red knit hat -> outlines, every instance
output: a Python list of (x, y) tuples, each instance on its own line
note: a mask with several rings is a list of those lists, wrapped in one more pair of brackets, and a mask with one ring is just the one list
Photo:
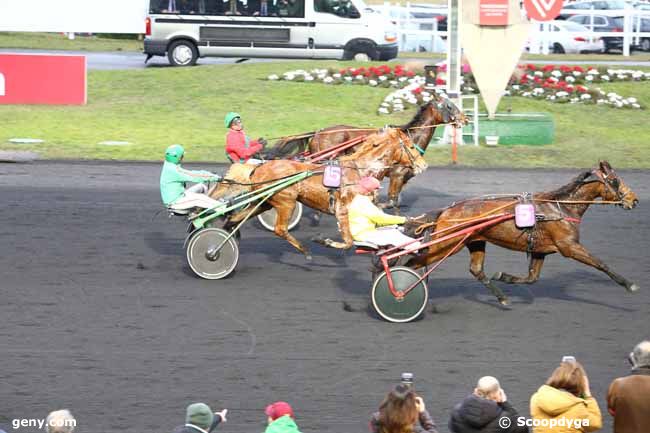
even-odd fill
[(273, 420), (275, 420), (285, 415), (289, 415), (293, 419), (294, 415), (293, 411), (290, 405), (286, 402), (278, 401), (267, 406), (265, 410), (265, 414)]
[(360, 179), (357, 184), (362, 192), (369, 193), (381, 188), (380, 182), (374, 177), (367, 176)]

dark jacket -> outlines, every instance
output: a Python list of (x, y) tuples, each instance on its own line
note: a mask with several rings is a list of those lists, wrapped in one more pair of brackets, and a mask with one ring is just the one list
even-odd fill
[[(174, 433), (203, 433), (200, 429), (188, 424), (181, 426), (177, 427), (174, 431)], [(212, 425), (208, 429), (204, 430), (209, 433), (213, 431), (219, 423), (221, 423), (222, 419), (220, 415), (215, 414), (214, 419)]]
[[(493, 432), (508, 433), (526, 433), (529, 431), (527, 426), (517, 426), (517, 419), (519, 415), (509, 402), (497, 403), (491, 400), (481, 398), (472, 394), (467, 397), (460, 403), (454, 407), (448, 426), (452, 433), (489, 433)], [(499, 420), (506, 416), (510, 421), (508, 429), (500, 427)]]
[(638, 433), (647, 432), (650, 428), (650, 368), (639, 368), (632, 371), (629, 376), (615, 379), (610, 385), (607, 398), (609, 412), (614, 418), (614, 433)]
[[(435, 423), (428, 411), (425, 410), (419, 413), (419, 417), (418, 424), (414, 425), (413, 432), (418, 433), (424, 432), (431, 433), (438, 433)], [(380, 433), (380, 426), (379, 419), (380, 413), (376, 411), (372, 416), (370, 423), (370, 429), (372, 433)]]

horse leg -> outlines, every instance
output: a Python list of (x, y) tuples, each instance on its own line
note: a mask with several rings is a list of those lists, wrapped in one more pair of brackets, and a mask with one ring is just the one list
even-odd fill
[(303, 245), (293, 236), (289, 233), (288, 226), (291, 216), (295, 208), (297, 202), (294, 200), (285, 200), (275, 207), (277, 215), (276, 222), (274, 228), (274, 233), (287, 241), (298, 250), (304, 254), (307, 260), (312, 260), (311, 252), (307, 247)]
[(340, 204), (340, 199), (335, 206), (335, 216), (337, 219), (337, 223), (343, 242), (339, 242), (328, 238), (318, 242), (328, 247), (340, 249), (350, 249), (353, 245), (353, 239), (350, 232), (347, 206)]
[(639, 289), (638, 285), (629, 281), (620, 275), (610, 270), (606, 264), (594, 256), (584, 247), (578, 243), (565, 243), (557, 245), (560, 253), (564, 256), (575, 260), (595, 268), (607, 274), (611, 279), (631, 292), (635, 292)]
[(510, 284), (531, 284), (536, 282), (539, 278), (544, 261), (546, 255), (538, 253), (532, 253), (529, 264), (529, 274), (525, 277), (520, 277), (502, 272), (498, 272), (493, 275), (492, 279), (501, 281)]
[(485, 251), (486, 241), (476, 241), (468, 244), (467, 247), (470, 252), (470, 270), (471, 274), (494, 294), (501, 305), (509, 305), (509, 301), (507, 297), (500, 288), (493, 284), (491, 280), (485, 275), (483, 268), (485, 257)]

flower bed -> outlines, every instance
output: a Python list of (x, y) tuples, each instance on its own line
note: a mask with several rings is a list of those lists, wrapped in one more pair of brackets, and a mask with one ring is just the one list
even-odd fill
[[(624, 97), (613, 92), (607, 92), (592, 84), (626, 81), (650, 81), (650, 73), (634, 70), (599, 68), (583, 68), (579, 66), (563, 66), (547, 65), (540, 67), (530, 64), (519, 66), (511, 78), (505, 91), (506, 95), (526, 97), (558, 103), (607, 105), (616, 108), (643, 109), (637, 98), (631, 97)], [(445, 95), (443, 87), (446, 83), (446, 65), (439, 63), (435, 79), (436, 87), (432, 90), (426, 89), (423, 75), (407, 69), (400, 65), (392, 67), (386, 65), (364, 68), (297, 70), (268, 76), (268, 80), (278, 80), (304, 82), (318, 82), (330, 85), (368, 85), (372, 87), (391, 88), (396, 89), (388, 95), (378, 108), (379, 115), (403, 110), (410, 105), (418, 105), (431, 101), (434, 92)], [(468, 65), (462, 65), (461, 89), (463, 94), (477, 94), (478, 90), (474, 77)]]

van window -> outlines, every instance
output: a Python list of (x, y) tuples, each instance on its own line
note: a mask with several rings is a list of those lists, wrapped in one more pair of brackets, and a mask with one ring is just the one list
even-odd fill
[(171, 14), (233, 16), (266, 16), (296, 18), (300, 18), (304, 17), (304, 0), (152, 0), (150, 3), (150, 13), (155, 14)]
[(277, 7), (277, 16), (287, 18), (302, 18), (305, 16), (304, 11), (304, 0), (278, 0)]
[(314, 8), (316, 12), (328, 13), (347, 18), (354, 18), (352, 19), (360, 18), (360, 13), (350, 0), (314, 0)]

